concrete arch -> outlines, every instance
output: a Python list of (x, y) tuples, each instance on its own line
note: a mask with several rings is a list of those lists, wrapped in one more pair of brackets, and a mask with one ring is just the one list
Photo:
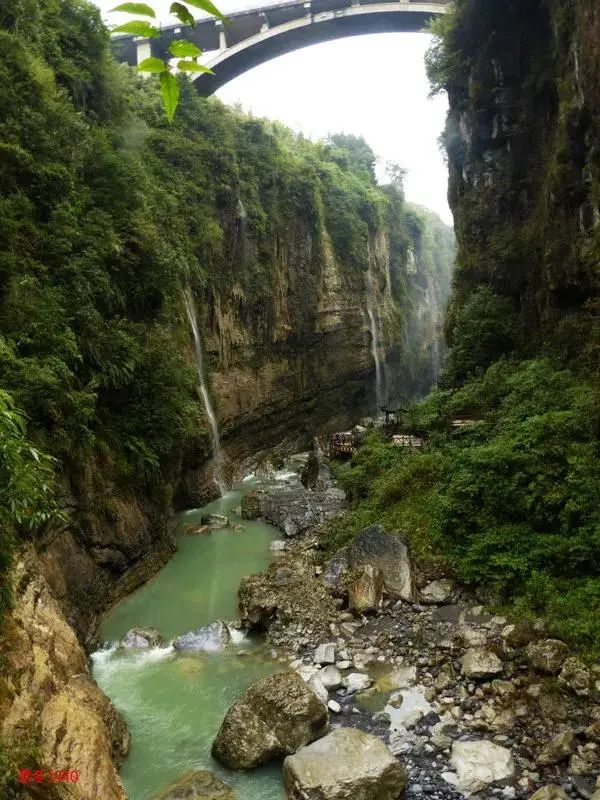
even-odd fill
[(394, 32), (415, 32), (423, 30), (432, 16), (445, 12), (445, 6), (434, 3), (384, 2), (355, 6), (312, 14), (263, 31), (220, 52), (206, 62), (216, 75), (201, 75), (195, 81), (198, 92), (203, 96), (208, 96), (234, 78), (252, 68), (282, 54), (313, 44), (344, 37), (369, 33)]

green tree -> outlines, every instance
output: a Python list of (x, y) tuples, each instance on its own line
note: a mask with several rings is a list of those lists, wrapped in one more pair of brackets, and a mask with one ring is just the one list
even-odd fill
[(37, 449), (27, 437), (25, 417), (16, 407), (12, 398), (6, 391), (0, 389), (0, 612), (10, 604), (10, 588), (7, 582), (7, 576), (11, 561), (15, 535), (22, 533), (33, 533), (47, 523), (61, 516), (54, 495), (54, 460)]

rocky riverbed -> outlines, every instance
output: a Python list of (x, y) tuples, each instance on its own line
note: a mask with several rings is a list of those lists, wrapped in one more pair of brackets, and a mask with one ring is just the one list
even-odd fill
[[(324, 561), (314, 524), (297, 524), (298, 509), (302, 520), (317, 520), (342, 512), (343, 504), (335, 488), (301, 489), (295, 486), (247, 497), (242, 510), (246, 516), (266, 515), (287, 537), (272, 544), (275, 557), (265, 573), (244, 579), (240, 588), (240, 611), (243, 625), (265, 633), (281, 660), (299, 674), (328, 708), (332, 728), (358, 729), (381, 740), (406, 771), (406, 798), (457, 798), (462, 797), (551, 800), (568, 797), (600, 800), (600, 668), (585, 665), (561, 642), (548, 637), (543, 621), (527, 624), (488, 614), (446, 577), (424, 584), (404, 542), (375, 526), (359, 535), (351, 547)], [(332, 510), (332, 498), (341, 505)]]

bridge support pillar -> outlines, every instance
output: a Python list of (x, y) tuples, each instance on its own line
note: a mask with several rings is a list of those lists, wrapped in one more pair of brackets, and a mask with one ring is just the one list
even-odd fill
[(149, 39), (145, 39), (137, 42), (136, 49), (136, 57), (138, 66), (142, 61), (152, 56), (151, 43)]
[(226, 50), (227, 46), (226, 33), (222, 22), (218, 22), (216, 23), (219, 36), (219, 50)]

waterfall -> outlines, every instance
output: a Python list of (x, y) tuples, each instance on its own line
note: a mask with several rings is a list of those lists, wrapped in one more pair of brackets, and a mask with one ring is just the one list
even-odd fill
[(195, 348), (196, 362), (199, 385), (199, 391), (210, 427), (213, 455), (214, 479), (222, 496), (227, 490), (227, 486), (223, 477), (223, 454), (221, 449), (218, 425), (210, 397), (206, 381), (202, 345), (197, 319), (195, 306), (191, 288), (187, 286), (184, 292), (184, 298), (187, 315), (192, 330)]
[(429, 329), (428, 334), (431, 346), (430, 352), (431, 364), (431, 372), (434, 384), (436, 383), (441, 372), (442, 360), (442, 351), (440, 346), (441, 326), (441, 314), (439, 298), (436, 289), (432, 284), (428, 282), (425, 297), (424, 309), (428, 316), (429, 320)]
[(385, 402), (383, 369), (381, 355), (381, 343), (379, 314), (376, 306), (375, 289), (375, 280), (372, 267), (372, 260), (369, 252), (369, 265), (367, 275), (367, 293), (366, 298), (368, 319), (369, 318), (371, 338), (371, 351), (375, 367), (376, 383), (376, 417), (380, 414), (381, 408)]

